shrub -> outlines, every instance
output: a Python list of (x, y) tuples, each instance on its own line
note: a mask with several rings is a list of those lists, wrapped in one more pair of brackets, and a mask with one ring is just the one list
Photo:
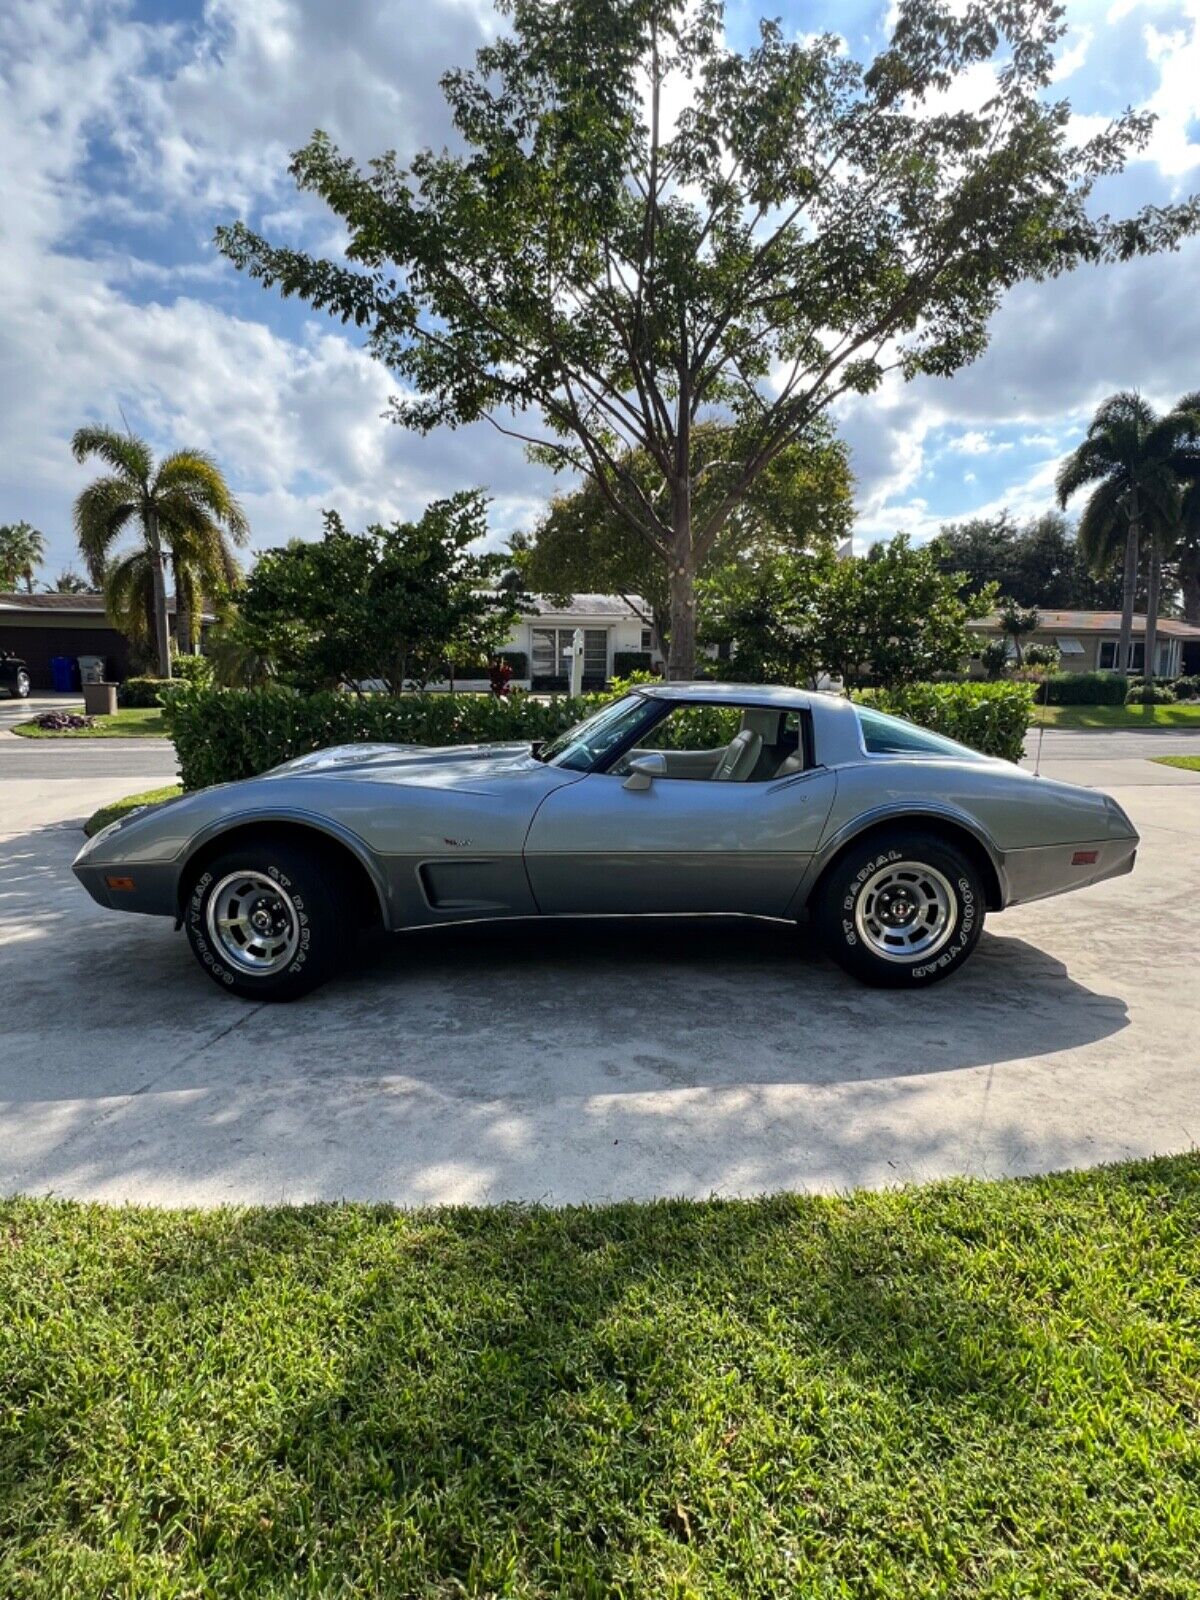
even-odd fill
[(856, 691), (853, 699), (901, 717), (990, 755), (1018, 762), (1023, 752), (1025, 736), (1033, 713), (1033, 686), (1014, 682), (969, 682), (965, 683), (925, 683)]
[(1022, 664), (1030, 668), (1042, 667), (1058, 671), (1061, 659), (1061, 653), (1055, 646), (1048, 644), (1031, 643), (1024, 648)]
[(523, 679), (529, 676), (529, 666), (527, 653), (520, 650), (506, 650), (498, 651), (498, 659), (507, 663), (511, 670), (512, 678)]
[(508, 696), (510, 681), (513, 675), (512, 666), (500, 657), (488, 664), (491, 692), (498, 697)]
[[(163, 703), (186, 790), (253, 776), (295, 756), (332, 745), (371, 741), (438, 746), (476, 742), (530, 741), (550, 738), (584, 718), (612, 697), (607, 694), (539, 700), (519, 689), (506, 696), (443, 693), (361, 697), (331, 692), (304, 697), (283, 690), (191, 689), (178, 686), (164, 691)], [(890, 691), (863, 691), (857, 697), (992, 755), (1018, 760), (1031, 712), (1031, 690), (1025, 684), (917, 684)]]
[(1056, 673), (1045, 679), (1041, 697), (1049, 705), (1124, 705), (1129, 682), (1125, 675), (1117, 672)]
[(173, 657), (171, 668), (174, 680), (200, 686), (209, 686), (213, 683), (214, 669), (212, 659), (202, 655), (182, 655)]
[(1187, 700), (1200, 699), (1200, 674), (1195, 674), (1178, 678), (1173, 685), (1174, 690), (1177, 700)]
[(1007, 673), (1010, 663), (1007, 638), (988, 640), (982, 647), (979, 653), (979, 660), (988, 680), (993, 681), (1000, 679)]
[(1172, 704), (1176, 702), (1176, 695), (1172, 689), (1164, 685), (1152, 684), (1135, 684), (1129, 688), (1125, 701), (1126, 705), (1149, 705)]
[(649, 651), (635, 650), (613, 650), (613, 677), (620, 679), (628, 678), (635, 673), (650, 673), (652, 669), (652, 659)]
[(528, 741), (553, 737), (594, 711), (607, 696), (560, 697), (545, 703), (518, 689), (505, 696), (453, 693), (357, 696), (332, 692), (302, 697), (281, 689), (239, 690), (166, 690), (163, 702), (186, 790), (252, 776), (293, 757), (331, 745), (372, 741), (439, 746), (476, 742)]
[(147, 676), (136, 676), (125, 679), (118, 687), (117, 700), (121, 708), (149, 708), (159, 705), (159, 693), (169, 687), (173, 680)]

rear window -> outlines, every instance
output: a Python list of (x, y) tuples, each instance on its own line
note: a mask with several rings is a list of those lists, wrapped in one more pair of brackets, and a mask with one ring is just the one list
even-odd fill
[(906, 721), (864, 706), (856, 707), (865, 750), (870, 754), (881, 755), (930, 756), (952, 757), (956, 759), (983, 759), (977, 752), (957, 742)]

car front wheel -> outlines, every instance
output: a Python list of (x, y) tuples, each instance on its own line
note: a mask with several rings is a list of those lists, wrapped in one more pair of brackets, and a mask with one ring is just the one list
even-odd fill
[(900, 830), (875, 836), (860, 847), (847, 850), (821, 882), (813, 917), (825, 949), (847, 970), (867, 983), (890, 987), (920, 987), (942, 980), (963, 965), (978, 941), (983, 925), (986, 898), (978, 869), (962, 851), (935, 836)]
[(27, 671), (22, 669), (17, 672), (12, 692), (15, 699), (28, 699), (31, 692), (31, 681)]
[(335, 972), (344, 948), (346, 919), (343, 898), (329, 865), (315, 852), (253, 840), (208, 860), (193, 878), (185, 901), (184, 924), (192, 950), (203, 969), (223, 990), (250, 999), (288, 1001), (308, 993)]

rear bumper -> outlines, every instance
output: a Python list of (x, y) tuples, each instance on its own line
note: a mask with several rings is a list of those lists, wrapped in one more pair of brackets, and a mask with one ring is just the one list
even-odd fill
[[(1135, 864), (1139, 838), (1132, 837), (1006, 851), (1003, 860), (1003, 872), (1007, 890), (1004, 903), (1006, 907), (1035, 901), (1099, 883), (1131, 872)], [(1078, 862), (1075, 857), (1094, 853), (1094, 862)]]

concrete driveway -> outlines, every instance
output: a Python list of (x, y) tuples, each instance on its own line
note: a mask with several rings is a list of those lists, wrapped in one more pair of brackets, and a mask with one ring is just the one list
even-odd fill
[[(247, 1006), (215, 991), (167, 923), (101, 911), (75, 885), (68, 871), (82, 814), (99, 800), (169, 779), (170, 750), (26, 744), (0, 737), (0, 1189), (172, 1204), (356, 1198), (416, 1203), (518, 1199), (558, 1201), (885, 1184), (960, 1172), (994, 1176), (1180, 1150), (1200, 1136), (1200, 864), (1200, 779), (1136, 759), (1106, 758), (1101, 768), (1144, 835), (1135, 875), (991, 919), (971, 966), (948, 984), (915, 996), (862, 990), (784, 927), (735, 922), (512, 924), (396, 937), (359, 970), (292, 1007)], [(1085, 781), (1098, 769), (1056, 754), (1052, 773)]]

